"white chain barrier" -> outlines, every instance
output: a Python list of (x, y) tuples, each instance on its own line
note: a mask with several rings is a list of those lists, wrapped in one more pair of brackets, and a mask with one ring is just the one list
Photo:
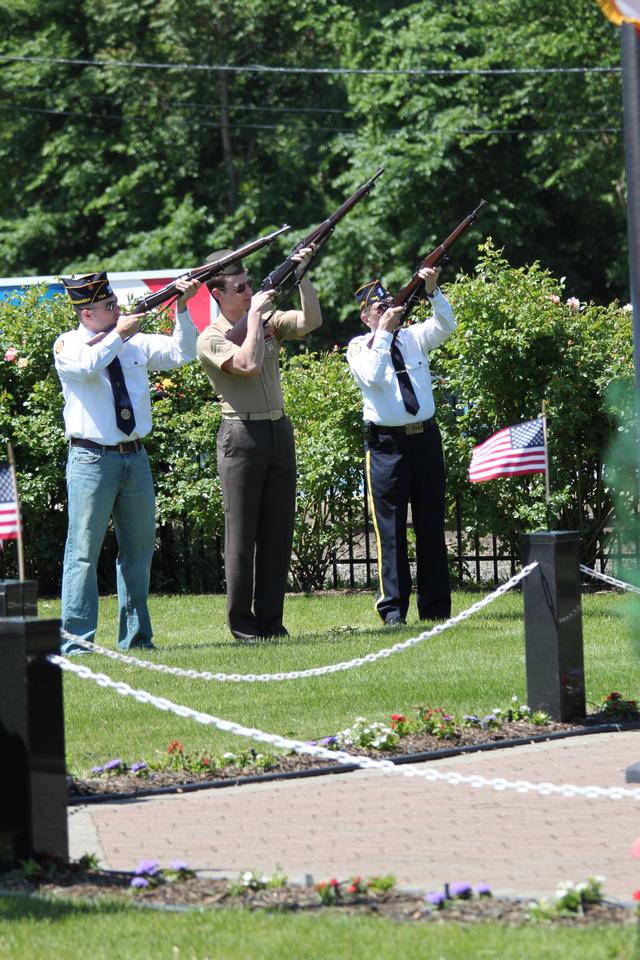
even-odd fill
[(90, 680), (102, 687), (113, 690), (123, 696), (132, 697), (141, 703), (149, 704), (161, 710), (233, 734), (301, 754), (311, 755), (343, 765), (354, 765), (364, 769), (376, 769), (386, 773), (395, 773), (412, 778), (418, 777), (430, 781), (440, 781), (455, 785), (466, 785), (476, 788), (489, 787), (497, 791), (512, 790), (522, 794), (535, 793), (542, 796), (581, 797), (592, 799), (604, 798), (614, 800), (631, 799), (640, 801), (640, 788), (581, 786), (570, 784), (535, 783), (525, 780), (510, 781), (503, 778), (488, 778), (477, 775), (466, 775), (455, 772), (447, 773), (432, 769), (418, 769), (412, 765), (397, 765), (388, 760), (378, 760), (364, 756), (352, 755), (343, 751), (334, 751), (313, 743), (304, 742), (246, 727), (232, 721), (225, 720), (134, 688), (122, 681), (116, 682), (105, 674), (95, 673), (83, 665), (77, 665), (62, 656), (50, 654), (47, 659), (52, 663), (84, 679)]
[(63, 630), (61, 634), (64, 639), (72, 640), (82, 646), (119, 662), (166, 674), (193, 679), (223, 682), (265, 682), (294, 680), (331, 674), (359, 667), (407, 650), (422, 641), (437, 635), (469, 618), (504, 594), (527, 576), (538, 564), (534, 562), (523, 568), (508, 581), (467, 609), (415, 637), (378, 651), (349, 661), (296, 671), (267, 674), (231, 674), (192, 670), (160, 664), (130, 656), (83, 640)]
[(640, 588), (603, 573), (597, 571), (582, 564), (580, 566), (580, 571), (594, 578), (628, 591), (640, 594)]

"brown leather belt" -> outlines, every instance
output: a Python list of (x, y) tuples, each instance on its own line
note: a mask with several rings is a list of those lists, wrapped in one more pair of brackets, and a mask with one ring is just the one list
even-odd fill
[(122, 454), (136, 453), (143, 449), (143, 445), (142, 441), (138, 439), (113, 445), (107, 445), (88, 439), (73, 437), (70, 440), (70, 445), (105, 452), (119, 452)]

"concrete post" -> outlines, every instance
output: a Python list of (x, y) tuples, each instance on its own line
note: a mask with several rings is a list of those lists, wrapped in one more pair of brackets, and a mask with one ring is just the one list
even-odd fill
[[(61, 671), (47, 661), (47, 654), (60, 652), (60, 620), (45, 620), (32, 616), (0, 617), (0, 768), (4, 777), (0, 795), (0, 867), (9, 867), (37, 853), (43, 853), (68, 860), (67, 802), (62, 685)], [(7, 580), (0, 588), (0, 610), (3, 596), (10, 605), (17, 604), (20, 590)], [(24, 602), (23, 609), (33, 609), (33, 590), (22, 591)]]
[(521, 535), (522, 565), (537, 561), (538, 567), (523, 581), (527, 695), (528, 705), (534, 710), (545, 710), (557, 721), (570, 721), (583, 718), (586, 714), (579, 558), (580, 537), (576, 531), (551, 531)]

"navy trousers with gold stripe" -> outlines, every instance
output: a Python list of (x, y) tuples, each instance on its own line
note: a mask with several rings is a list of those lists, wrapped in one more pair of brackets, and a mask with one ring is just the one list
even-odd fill
[(423, 432), (410, 435), (399, 432), (386, 432), (384, 427), (374, 428), (366, 443), (366, 468), (369, 497), (377, 543), (379, 588), (376, 609), (383, 621), (407, 615), (412, 584), (408, 554), (407, 537), (408, 504), (411, 504), (413, 526), (416, 538), (417, 598), (419, 619), (441, 619), (450, 617), (451, 602), (447, 555), (444, 533), (444, 509), (445, 471), (440, 432), (434, 421), (428, 421)]

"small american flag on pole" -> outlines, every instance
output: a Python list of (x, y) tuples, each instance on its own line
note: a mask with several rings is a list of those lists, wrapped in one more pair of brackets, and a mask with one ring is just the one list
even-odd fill
[(11, 464), (3, 462), (0, 466), (0, 541), (19, 538), (19, 515), (16, 491), (16, 485)]
[(481, 444), (473, 448), (468, 479), (472, 482), (481, 482), (499, 477), (528, 474), (541, 472), (546, 474), (548, 470), (545, 436), (544, 419), (541, 418), (505, 428), (492, 436)]

